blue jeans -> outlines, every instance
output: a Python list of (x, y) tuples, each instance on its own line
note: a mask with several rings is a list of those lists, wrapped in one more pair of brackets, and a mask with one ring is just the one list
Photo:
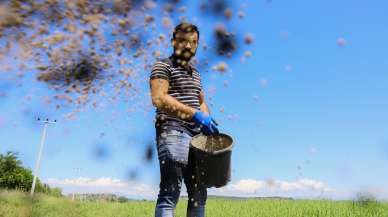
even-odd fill
[(192, 136), (182, 131), (171, 129), (163, 130), (157, 131), (157, 145), (161, 179), (159, 187), (159, 192), (155, 210), (155, 217), (173, 217), (175, 208), (178, 202), (180, 194), (183, 179), (186, 186), (188, 196), (187, 217), (205, 217), (205, 205), (207, 197), (207, 188), (196, 181), (194, 173), (194, 166), (189, 159), (189, 144)]

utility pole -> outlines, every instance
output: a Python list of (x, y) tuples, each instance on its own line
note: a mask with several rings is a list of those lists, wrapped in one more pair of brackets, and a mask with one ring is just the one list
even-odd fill
[[(80, 175), (81, 168), (74, 168), (74, 171), (75, 169), (78, 175), (78, 179), (79, 177), (79, 173)], [(73, 192), (72, 197), (73, 202), (75, 197), (75, 192)]]
[(46, 118), (46, 120), (40, 120), (40, 118), (37, 118), (37, 121), (44, 123), (43, 133), (42, 134), (40, 146), (38, 156), (34, 173), (34, 176), (31, 191), (31, 196), (33, 196), (35, 188), (36, 180), (37, 177), (39, 173), (41, 157), (43, 149), (43, 147), (45, 140), (46, 137), (48, 124), (52, 124), (57, 122), (56, 121), (55, 119), (54, 122), (48, 120), (50, 119)]

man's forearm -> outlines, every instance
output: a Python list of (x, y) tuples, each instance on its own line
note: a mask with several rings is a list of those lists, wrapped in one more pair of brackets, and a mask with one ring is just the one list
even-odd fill
[(206, 103), (204, 101), (200, 106), (200, 111), (204, 112), (210, 115), (210, 112), (208, 107)]
[(175, 98), (167, 94), (165, 94), (162, 98), (162, 105), (160, 105), (159, 109), (177, 117), (181, 119), (191, 120), (197, 110), (180, 102)]

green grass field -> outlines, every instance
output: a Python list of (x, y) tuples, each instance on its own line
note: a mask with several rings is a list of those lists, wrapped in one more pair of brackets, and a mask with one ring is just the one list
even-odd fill
[[(230, 200), (209, 198), (207, 203), (206, 214), (207, 217), (388, 217), (388, 203), (368, 201), (359, 202), (349, 201), (309, 200), (278, 200), (274, 199), (262, 200), (253, 199), (241, 200)], [(143, 201), (132, 201), (123, 203), (115, 202), (87, 202), (73, 201), (67, 198), (59, 198), (38, 194), (32, 200), (27, 193), (16, 192), (0, 192), (0, 217), (153, 217), (155, 202)], [(187, 199), (181, 198), (177, 207), (175, 216), (180, 217), (185, 217), (185, 213), (187, 203)]]

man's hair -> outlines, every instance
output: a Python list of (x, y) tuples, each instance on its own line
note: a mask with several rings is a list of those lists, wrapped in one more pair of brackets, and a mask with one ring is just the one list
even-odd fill
[(181, 23), (174, 28), (173, 35), (172, 39), (174, 39), (176, 38), (176, 34), (179, 32), (189, 33), (192, 32), (197, 32), (197, 36), (198, 36), (197, 38), (199, 39), (199, 31), (197, 27), (193, 24), (185, 22), (183, 22)]

